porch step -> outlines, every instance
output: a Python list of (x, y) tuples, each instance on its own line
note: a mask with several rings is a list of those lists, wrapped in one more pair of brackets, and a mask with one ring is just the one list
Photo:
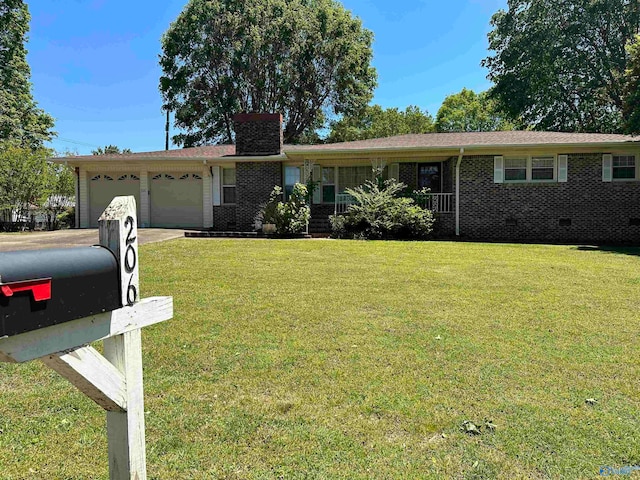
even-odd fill
[(326, 233), (331, 231), (330, 223), (328, 216), (322, 216), (320, 217), (311, 217), (309, 224), (309, 233)]

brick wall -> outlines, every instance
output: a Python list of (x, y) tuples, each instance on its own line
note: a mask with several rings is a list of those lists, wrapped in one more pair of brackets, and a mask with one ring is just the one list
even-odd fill
[(455, 174), (455, 163), (457, 163), (457, 158), (452, 158), (442, 163), (442, 168), (441, 172), (442, 176), (442, 193), (449, 193), (454, 192)]
[(417, 164), (412, 162), (413, 163), (399, 163), (399, 181), (404, 184), (412, 191), (417, 189)]
[(455, 236), (455, 213), (441, 213), (439, 214), (435, 214), (435, 221), (433, 229), (433, 234), (434, 238), (450, 238)]
[(238, 162), (236, 165), (236, 227), (238, 231), (250, 231), (254, 230), (254, 223), (255, 217), (259, 210), (261, 204), (266, 202), (275, 185), (283, 186), (282, 171), (282, 162)]
[(234, 124), (236, 151), (236, 155), (277, 155), (281, 153), (283, 145), (282, 116), (279, 114), (239, 114), (234, 116)]
[[(468, 238), (504, 240), (558, 241), (575, 242), (640, 242), (640, 226), (630, 226), (630, 218), (640, 218), (640, 182), (602, 182), (602, 154), (570, 154), (568, 161), (568, 181), (564, 183), (493, 184), (493, 156), (464, 157), (461, 165), (460, 222), (461, 235)], [(561, 218), (565, 222), (570, 221), (570, 225), (561, 225)]]
[(222, 205), (213, 207), (213, 231), (231, 231), (236, 230), (236, 205)]

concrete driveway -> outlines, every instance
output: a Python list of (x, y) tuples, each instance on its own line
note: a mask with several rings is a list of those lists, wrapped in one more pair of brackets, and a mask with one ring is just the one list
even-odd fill
[[(0, 251), (23, 250), (53, 248), (62, 248), (80, 246), (94, 245), (98, 243), (98, 229), (76, 229), (50, 232), (0, 233)], [(139, 243), (144, 244), (184, 237), (184, 230), (174, 229), (150, 229), (138, 229), (138, 235)]]

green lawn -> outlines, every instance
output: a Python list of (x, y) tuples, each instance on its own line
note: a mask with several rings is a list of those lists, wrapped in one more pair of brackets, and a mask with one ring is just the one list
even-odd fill
[[(601, 466), (640, 465), (640, 414), (639, 375), (640, 249), (604, 250), (559, 246), (426, 242), (421, 243), (336, 241), (182, 240), (141, 247), (142, 295), (174, 295), (175, 319), (146, 329), (144, 337), (148, 473), (154, 479), (277, 478), (598, 478)], [(0, 364), (0, 478), (108, 478), (105, 419), (99, 408), (37, 362), (21, 365)], [(490, 419), (497, 428), (475, 436), (460, 431), (466, 419), (480, 425)]]

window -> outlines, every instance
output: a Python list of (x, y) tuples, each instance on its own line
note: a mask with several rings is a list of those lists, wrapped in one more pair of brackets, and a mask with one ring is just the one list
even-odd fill
[(111, 176), (107, 175), (97, 175), (93, 177), (92, 176), (91, 181), (107, 180), (105, 181), (113, 181), (113, 179)]
[(531, 160), (531, 178), (533, 181), (540, 180), (554, 180), (555, 165), (553, 157), (533, 157)]
[[(556, 172), (557, 165), (556, 156), (535, 156), (505, 157), (503, 171), (504, 177), (504, 182), (550, 182), (559, 181)], [(564, 168), (566, 173), (566, 160), (565, 158)]]
[(236, 204), (236, 168), (222, 168), (222, 192), (223, 196), (222, 203), (227, 204)]
[(423, 164), (419, 164), (418, 169), (418, 186), (420, 189), (425, 188), (429, 188), (431, 193), (440, 193), (442, 188), (441, 187), (442, 178), (441, 177), (441, 163), (425, 163)]
[(347, 167), (339, 167), (338, 172), (338, 178), (340, 190), (343, 191), (347, 188), (354, 188), (363, 185), (368, 180), (373, 180), (374, 177), (372, 168), (369, 164), (365, 166)]
[(196, 180), (201, 180), (202, 178), (201, 176), (197, 174), (193, 174), (185, 173), (179, 177), (179, 180), (191, 180), (189, 179)]
[(153, 175), (152, 180), (175, 180), (175, 177), (169, 174), (158, 174), (154, 176)]
[(636, 175), (635, 159), (635, 155), (613, 155), (612, 169), (613, 179), (635, 179)]
[(505, 158), (504, 163), (504, 181), (527, 181), (527, 158)]
[(295, 184), (300, 182), (300, 167), (296, 166), (285, 166), (285, 195), (288, 199), (293, 190), (293, 187)]
[(322, 202), (331, 203), (335, 202), (335, 167), (322, 167)]

